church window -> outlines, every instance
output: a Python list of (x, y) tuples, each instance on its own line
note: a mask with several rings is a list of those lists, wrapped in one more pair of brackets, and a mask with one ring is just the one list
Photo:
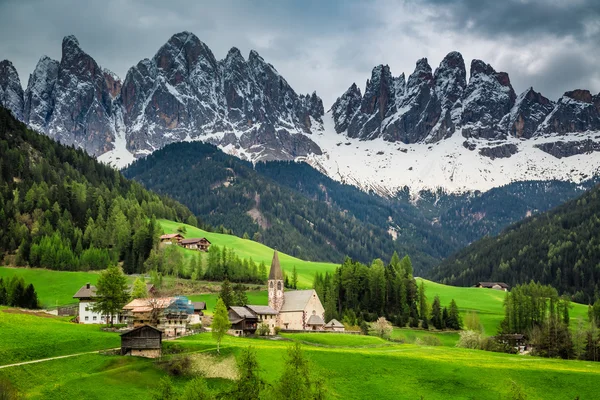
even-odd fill
[(269, 285), (271, 289), (272, 287), (273, 289), (273, 282), (271, 281)]
[(282, 284), (280, 280), (277, 284), (277, 289), (280, 290), (282, 289)]

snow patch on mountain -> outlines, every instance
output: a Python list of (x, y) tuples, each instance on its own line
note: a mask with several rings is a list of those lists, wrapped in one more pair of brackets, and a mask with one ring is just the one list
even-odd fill
[[(541, 150), (536, 146), (557, 141), (557, 135), (548, 135), (525, 140), (512, 137), (500, 141), (472, 138), (466, 140), (460, 133), (433, 144), (421, 143), (412, 144), (394, 143), (379, 139), (365, 141), (336, 133), (331, 112), (324, 116), (324, 133), (311, 138), (322, 148), (323, 155), (311, 155), (302, 159), (340, 182), (355, 185), (366, 191), (372, 190), (379, 194), (389, 196), (408, 186), (412, 194), (417, 196), (420, 190), (434, 190), (441, 188), (449, 192), (459, 193), (477, 190), (484, 191), (516, 181), (558, 179), (579, 182), (600, 172), (600, 152), (592, 152), (559, 159)], [(479, 153), (479, 149), (512, 144), (519, 150), (510, 157), (492, 159)], [(600, 132), (586, 132), (560, 136), (560, 141), (577, 142), (595, 138)]]

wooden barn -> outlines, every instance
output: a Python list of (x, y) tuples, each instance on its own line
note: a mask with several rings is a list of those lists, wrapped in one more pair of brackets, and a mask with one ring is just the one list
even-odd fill
[(203, 252), (207, 252), (208, 251), (211, 244), (212, 243), (205, 238), (191, 238), (189, 239), (184, 239), (180, 241), (179, 242), (180, 245), (185, 248), (194, 250), (198, 250)]
[(162, 344), (162, 331), (149, 325), (144, 325), (122, 334), (121, 335), (121, 355), (127, 355), (151, 358), (157, 358), (161, 356)]

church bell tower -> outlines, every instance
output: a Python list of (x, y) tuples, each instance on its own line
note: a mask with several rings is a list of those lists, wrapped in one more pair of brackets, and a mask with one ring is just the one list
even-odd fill
[(284, 301), (284, 285), (283, 274), (281, 269), (277, 251), (275, 250), (273, 257), (268, 280), (268, 305), (279, 313), (283, 305)]

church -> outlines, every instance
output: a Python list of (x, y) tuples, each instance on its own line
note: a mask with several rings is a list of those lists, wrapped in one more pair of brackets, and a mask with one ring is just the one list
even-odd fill
[(267, 324), (272, 335), (277, 327), (283, 330), (300, 331), (323, 330), (325, 325), (324, 318), (324, 308), (315, 290), (301, 290), (285, 291), (284, 284), (284, 276), (281, 268), (277, 251), (275, 250), (272, 261), (268, 281), (268, 306), (246, 305), (229, 307), (229, 318), (232, 324), (231, 333), (238, 336), (242, 336), (255, 333), (260, 324)]

